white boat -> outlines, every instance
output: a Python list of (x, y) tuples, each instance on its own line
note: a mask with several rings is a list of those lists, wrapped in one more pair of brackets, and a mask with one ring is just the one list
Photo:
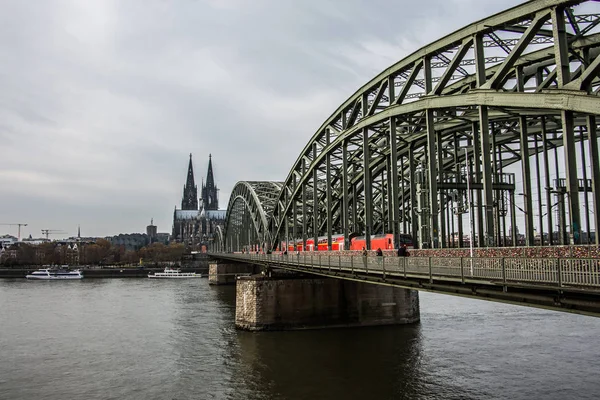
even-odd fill
[(201, 278), (202, 276), (201, 274), (197, 274), (194, 272), (181, 272), (181, 269), (168, 267), (164, 269), (164, 272), (157, 272), (153, 274), (149, 274), (148, 277), (151, 278), (176, 279), (189, 278)]
[(59, 269), (53, 269), (47, 268), (35, 271), (30, 274), (26, 275), (26, 279), (51, 280), (73, 280), (82, 279), (83, 277), (81, 270), (77, 269), (73, 270)]

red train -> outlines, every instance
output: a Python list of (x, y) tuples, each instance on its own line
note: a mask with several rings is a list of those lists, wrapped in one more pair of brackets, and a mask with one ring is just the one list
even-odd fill
[[(379, 234), (377, 235), (371, 235), (371, 250), (375, 250), (379, 248), (383, 250), (391, 250), (395, 248), (393, 234)], [(355, 236), (350, 241), (350, 250), (361, 250), (366, 247), (366, 236)], [(332, 235), (332, 251), (337, 251), (344, 250), (344, 235)], [(289, 241), (287, 246), (288, 252), (297, 251), (304, 251), (302, 239), (294, 241)], [(413, 248), (412, 236), (407, 234), (399, 234), (400, 245), (406, 245), (407, 248)], [(327, 236), (318, 237), (317, 251), (327, 251)], [(315, 251), (314, 238), (307, 238), (306, 243), (306, 251)], [(286, 242), (281, 242), (279, 249), (286, 249)]]

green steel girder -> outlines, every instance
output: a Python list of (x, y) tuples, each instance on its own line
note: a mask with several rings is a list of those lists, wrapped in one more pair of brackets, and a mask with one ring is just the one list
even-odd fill
[(278, 199), (282, 186), (282, 182), (264, 181), (243, 181), (237, 183), (232, 191), (229, 202), (227, 215), (224, 227), (224, 233), (223, 238), (225, 243), (232, 239), (234, 234), (239, 234), (243, 223), (242, 218), (247, 212), (252, 226), (252, 230), (256, 237), (262, 242), (266, 242), (270, 241), (268, 229), (268, 221), (272, 214)]
[[(333, 141), (329, 148), (337, 150), (344, 141), (360, 132), (364, 128), (377, 124), (399, 115), (414, 114), (429, 109), (444, 109), (454, 107), (477, 106), (483, 105), (504, 108), (512, 111), (514, 115), (524, 114), (530, 115), (536, 110), (545, 110), (547, 115), (556, 115), (559, 111), (564, 109), (583, 114), (596, 114), (600, 109), (600, 97), (587, 95), (581, 92), (555, 90), (549, 93), (528, 93), (498, 92), (494, 90), (475, 90), (469, 93), (450, 96), (429, 97), (404, 105), (390, 107), (384, 111), (362, 120), (351, 128), (346, 130)], [(328, 153), (324, 150), (310, 164), (305, 175), (300, 178), (296, 189), (291, 191), (291, 198), (296, 197), (302, 184), (311, 179), (313, 169), (323, 164), (324, 159)], [(371, 158), (370, 168), (374, 169), (381, 165), (385, 157)], [(421, 131), (406, 140), (410, 142), (422, 140), (426, 132)], [(362, 180), (362, 173), (354, 175), (354, 183)], [(399, 156), (407, 152), (407, 146), (399, 150)], [(274, 231), (273, 237), (277, 237), (278, 231)], [(287, 208), (283, 210), (283, 215), (288, 212)]]
[[(256, 231), (269, 231), (269, 243), (275, 248), (277, 241), (289, 236), (290, 225), (297, 238), (344, 232), (397, 231), (409, 219), (413, 233), (427, 225), (432, 243), (436, 240), (438, 226), (444, 231), (444, 210), (415, 225), (416, 192), (415, 179), (421, 164), (430, 172), (421, 186), (430, 194), (418, 201), (433, 210), (445, 205), (445, 194), (435, 181), (447, 175), (458, 174), (468, 157), (470, 173), (476, 175), (478, 203), (489, 212), (493, 198), (492, 178), (509, 165), (536, 157), (539, 178), (539, 155), (563, 145), (569, 194), (577, 190), (575, 142), (589, 141), (595, 136), (597, 115), (600, 111), (600, 32), (600, 4), (589, 0), (534, 0), (476, 22), (422, 48), (380, 73), (355, 92), (322, 124), (303, 149), (280, 188), (276, 201), (267, 196), (269, 212), (253, 211), (252, 218)], [(478, 235), (489, 234), (497, 227), (490, 214), (482, 215)], [(578, 199), (571, 199), (569, 213), (573, 226), (580, 226)], [(243, 197), (248, 210), (258, 209), (250, 203), (264, 201), (255, 196), (232, 196), (230, 206)], [(594, 172), (598, 170), (598, 150), (589, 150)], [(527, 234), (531, 240), (533, 226), (528, 219)], [(389, 140), (397, 144), (392, 153)], [(550, 174), (545, 160), (545, 176)], [(531, 208), (529, 197), (525, 209)], [(593, 180), (600, 181), (600, 176), (592, 176)], [(396, 133), (390, 136), (390, 125)], [(400, 208), (398, 215), (391, 207)], [(582, 132), (592, 130), (588, 137)]]

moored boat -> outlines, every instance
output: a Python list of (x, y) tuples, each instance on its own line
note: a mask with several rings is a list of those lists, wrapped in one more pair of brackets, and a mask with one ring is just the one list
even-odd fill
[(26, 275), (26, 279), (49, 280), (73, 280), (82, 279), (83, 277), (82, 271), (78, 269), (73, 270), (63, 269), (58, 269), (44, 268), (33, 272), (30, 274)]
[(157, 272), (153, 274), (149, 274), (147, 278), (157, 278), (170, 279), (193, 278), (201, 278), (202, 276), (201, 274), (197, 274), (194, 272), (181, 272), (181, 269), (177, 268), (166, 267), (163, 272)]

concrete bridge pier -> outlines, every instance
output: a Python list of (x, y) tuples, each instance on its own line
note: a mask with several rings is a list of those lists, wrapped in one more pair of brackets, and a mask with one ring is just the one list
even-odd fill
[(418, 292), (413, 290), (330, 278), (249, 276), (238, 278), (236, 286), (236, 328), (253, 331), (270, 330), (284, 330), (385, 325), (405, 324), (419, 322), (420, 316)]
[(236, 278), (239, 276), (244, 276), (259, 272), (258, 267), (251, 264), (244, 263), (226, 262), (227, 263), (212, 261), (209, 264), (209, 285), (232, 285), (236, 283)]

